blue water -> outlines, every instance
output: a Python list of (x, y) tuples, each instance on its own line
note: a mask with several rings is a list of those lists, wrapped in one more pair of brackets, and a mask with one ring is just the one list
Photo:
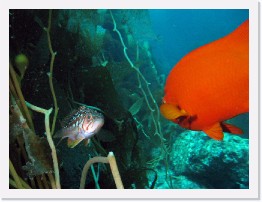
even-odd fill
[(181, 9), (177, 10), (149, 10), (152, 22), (152, 26), (156, 35), (158, 36), (159, 40), (152, 42), (152, 50), (156, 60), (157, 65), (160, 67), (159, 71), (167, 75), (168, 73), (179, 60), (186, 54), (192, 50), (200, 46), (215, 40), (224, 36), (231, 32), (243, 22), (248, 19), (249, 13), (247, 9), (243, 10), (238, 9), (232, 10), (227, 10), (223, 9), (221, 10), (215, 9), (209, 10), (200, 9), (198, 10)]

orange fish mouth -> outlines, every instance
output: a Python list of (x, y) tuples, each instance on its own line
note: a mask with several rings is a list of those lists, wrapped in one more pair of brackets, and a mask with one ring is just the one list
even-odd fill
[(186, 121), (187, 121), (189, 116), (181, 116), (177, 118), (172, 121), (180, 125), (182, 123)]
[[(188, 114), (185, 110), (182, 109), (177, 105), (172, 104), (164, 102), (160, 107), (160, 111), (163, 116), (167, 119), (172, 121), (180, 117), (185, 117), (189, 115)], [(182, 119), (184, 118), (180, 118)]]
[(180, 126), (184, 128), (191, 129), (192, 122), (196, 120), (197, 118), (197, 116), (195, 115), (192, 116), (190, 115), (183, 109), (178, 105), (167, 103), (163, 103), (160, 107), (160, 111), (163, 116), (167, 119), (175, 123), (180, 125)]
[(174, 120), (172, 120), (173, 122), (178, 124), (182, 127), (187, 129), (191, 129), (192, 122), (196, 120), (197, 118), (197, 116), (196, 115), (192, 116), (186, 115), (188, 116), (181, 116), (177, 118)]

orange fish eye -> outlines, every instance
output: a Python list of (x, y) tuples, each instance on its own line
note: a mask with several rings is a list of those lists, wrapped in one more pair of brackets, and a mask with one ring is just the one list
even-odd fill
[[(179, 105), (175, 106), (177, 107), (177, 109), (181, 111), (181, 107)], [(184, 111), (184, 110), (183, 109), (183, 111)]]

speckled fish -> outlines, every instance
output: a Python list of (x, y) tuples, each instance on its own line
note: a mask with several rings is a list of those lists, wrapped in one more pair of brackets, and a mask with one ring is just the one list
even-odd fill
[(62, 121), (61, 126), (62, 124), (62, 129), (57, 132), (54, 136), (56, 138), (61, 138), (63, 139), (68, 137), (68, 147), (73, 148), (83, 140), (85, 139), (88, 140), (100, 130), (104, 123), (104, 116), (96, 110), (82, 106), (76, 110), (71, 113)]
[(187, 129), (204, 131), (207, 135), (214, 139), (219, 140), (223, 140), (223, 132), (229, 132), (235, 134), (241, 134), (242, 130), (233, 125), (223, 122), (238, 115), (249, 111), (249, 21), (247, 20), (236, 29), (233, 32), (222, 38), (198, 48), (189, 53), (179, 61), (171, 71), (167, 79), (165, 89), (165, 95), (160, 110), (164, 117), (174, 122)]

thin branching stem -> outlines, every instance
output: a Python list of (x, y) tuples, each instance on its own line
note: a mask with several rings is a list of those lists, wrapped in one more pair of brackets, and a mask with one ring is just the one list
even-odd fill
[[(153, 115), (153, 122), (155, 126), (156, 131), (155, 135), (156, 133), (160, 138), (162, 142), (163, 137), (160, 125), (158, 124), (159, 120), (160, 114), (157, 103), (155, 100), (151, 91), (149, 88), (149, 84), (147, 80), (145, 79), (144, 75), (140, 72), (139, 68), (137, 68), (131, 60), (127, 53), (127, 48), (123, 40), (123, 38), (120, 32), (117, 28), (117, 25), (113, 15), (111, 11), (110, 10), (111, 17), (113, 21), (114, 26), (113, 31), (115, 31), (118, 35), (123, 48), (124, 55), (131, 67), (131, 68), (135, 70), (138, 76), (139, 87), (144, 97), (148, 107), (150, 111), (154, 113), (156, 111), (157, 114), (156, 115), (157, 121)], [(150, 104), (148, 98), (144, 89), (142, 85), (141, 80), (144, 82), (146, 89), (147, 92), (153, 104), (153, 108)]]
[(53, 51), (50, 33), (51, 32), (52, 16), (52, 10), (50, 8), (49, 12), (48, 25), (48, 27), (43, 29), (47, 32), (48, 45), (51, 56), (50, 66), (50, 70), (48, 75), (49, 77), (49, 81), (50, 89), (52, 94), (54, 105), (54, 113), (52, 125), (51, 134), (52, 136), (54, 133), (55, 127), (58, 111), (59, 110), (55, 93), (53, 83), (53, 69), (54, 65), (55, 57), (57, 53)]
[[(16, 74), (12, 64), (10, 63), (9, 62), (9, 66), (10, 74), (13, 82), (13, 86), (11, 82), (10, 84), (11, 90), (14, 87), (13, 91), (14, 90), (15, 90), (21, 103), (23, 110), (25, 114), (26, 119), (30, 128), (34, 131), (34, 127), (33, 122), (28, 109), (25, 103), (25, 100), (19, 84), (17, 80)], [(15, 95), (16, 94), (12, 95), (15, 96)]]
[[(161, 157), (159, 160), (163, 157), (165, 161), (166, 165), (166, 176), (168, 179), (168, 175), (167, 156), (168, 155), (167, 150), (165, 144), (164, 145), (165, 140), (164, 136), (163, 136), (160, 124), (160, 112), (156, 101), (149, 87), (150, 83), (149, 83), (141, 72), (138, 67), (137, 68), (131, 60), (127, 52), (127, 48), (125, 44), (122, 36), (120, 32), (117, 28), (117, 25), (113, 15), (111, 11), (110, 12), (113, 23), (114, 26), (113, 31), (115, 31), (119, 37), (121, 43), (123, 48), (124, 55), (131, 67), (133, 69), (136, 71), (139, 84), (139, 87), (145, 99), (147, 105), (151, 113), (151, 115), (155, 128), (155, 134), (153, 135), (157, 135), (160, 139), (161, 148), (164, 153), (161, 153)], [(151, 101), (152, 105), (150, 103), (147, 94), (148, 94)], [(144, 90), (141, 80), (142, 81), (143, 81), (145, 88)]]
[(118, 167), (116, 163), (116, 160), (113, 152), (109, 152), (107, 157), (97, 156), (92, 158), (87, 161), (83, 169), (80, 182), (80, 189), (84, 189), (86, 180), (86, 178), (88, 171), (92, 164), (97, 163), (108, 163), (110, 164), (111, 172), (113, 176), (117, 189), (124, 189), (124, 187), (122, 183), (121, 177), (119, 172)]
[(55, 176), (56, 188), (59, 189), (61, 188), (60, 182), (59, 171), (57, 156), (57, 155), (54, 143), (52, 139), (50, 128), (49, 120), (50, 118), (50, 114), (51, 114), (53, 109), (51, 108), (48, 110), (38, 107), (27, 102), (26, 101), (26, 105), (31, 109), (40, 113), (43, 113), (45, 116), (45, 125), (47, 140), (51, 149), (52, 153), (53, 164), (54, 168)]
[(9, 169), (12, 176), (15, 182), (16, 186), (16, 188), (21, 189), (25, 188), (22, 186), (22, 181), (21, 183), (20, 178), (17, 173), (13, 165), (13, 164), (9, 158)]

